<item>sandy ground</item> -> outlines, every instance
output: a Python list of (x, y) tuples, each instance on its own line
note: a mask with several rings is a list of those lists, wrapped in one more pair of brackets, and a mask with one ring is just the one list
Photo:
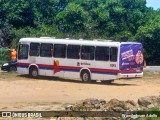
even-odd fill
[(62, 110), (66, 104), (73, 103), (89, 98), (105, 99), (107, 101), (113, 98), (116, 98), (120, 100), (128, 100), (128, 99), (132, 100), (137, 101), (139, 97), (150, 96), (159, 96), (160, 94), (160, 73), (148, 73), (144, 78), (134, 79), (130, 79), (116, 80), (112, 83), (109, 83), (111, 84), (96, 82), (98, 83), (83, 83), (79, 80), (64, 79), (58, 78), (48, 77), (44, 77), (36, 79), (32, 79), (27, 77), (28, 76), (22, 76), (15, 73), (0, 73), (0, 111), (9, 110), (45, 110)]

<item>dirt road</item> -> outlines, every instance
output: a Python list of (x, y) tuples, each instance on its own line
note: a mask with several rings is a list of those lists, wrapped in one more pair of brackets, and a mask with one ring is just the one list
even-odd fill
[(60, 109), (58, 104), (74, 103), (87, 98), (93, 98), (104, 99), (107, 101), (113, 98), (116, 98), (120, 100), (128, 100), (128, 99), (136, 101), (139, 97), (148, 96), (156, 96), (160, 95), (160, 73), (149, 73), (143, 78), (137, 79), (117, 80), (110, 84), (95, 83), (87, 84), (77, 80), (73, 80), (56, 78), (51, 78), (45, 77), (37, 79), (31, 79), (26, 76), (21, 76), (17, 74), (13, 73), (9, 74), (10, 73), (0, 73), (0, 110), (34, 110), (32, 109), (39, 110), (51, 110)]

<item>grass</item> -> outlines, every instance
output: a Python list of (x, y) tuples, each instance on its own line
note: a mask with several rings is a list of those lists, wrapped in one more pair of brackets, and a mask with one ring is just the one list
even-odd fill
[(159, 79), (160, 75), (160, 72), (144, 72), (144, 78), (149, 78), (147, 77), (153, 78), (157, 78), (158, 77)]
[(0, 72), (0, 80), (7, 80), (7, 81), (12, 79), (16, 79), (17, 76), (18, 78), (18, 73), (16, 72)]

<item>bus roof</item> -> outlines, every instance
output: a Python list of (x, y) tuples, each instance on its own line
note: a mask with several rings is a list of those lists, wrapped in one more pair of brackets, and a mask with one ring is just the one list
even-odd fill
[(94, 46), (98, 45), (102, 45), (103, 47), (103, 45), (116, 46), (120, 46), (122, 44), (140, 44), (142, 43), (134, 42), (117, 42), (109, 40), (97, 40), (99, 39), (95, 40), (88, 40), (78, 39), (80, 40), (65, 38), (67, 39), (58, 39), (51, 37), (42, 37), (38, 38), (21, 38), (19, 42), (26, 43), (34, 42), (37, 43), (51, 43), (55, 44), (53, 43), (60, 44), (67, 44), (82, 45), (94, 45)]

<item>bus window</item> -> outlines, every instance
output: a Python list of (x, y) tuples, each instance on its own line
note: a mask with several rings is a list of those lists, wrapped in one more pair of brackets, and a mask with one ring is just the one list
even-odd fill
[(41, 45), (40, 52), (40, 56), (43, 57), (52, 57), (53, 44), (46, 43), (42, 43)]
[(95, 47), (93, 46), (82, 46), (81, 49), (81, 59), (86, 60), (94, 60), (94, 55)]
[(109, 47), (96, 46), (98, 47), (96, 47), (95, 56), (95, 60), (104, 61), (108, 61), (109, 59)]
[(21, 44), (19, 45), (18, 54), (18, 59), (28, 59), (28, 50), (29, 46), (26, 44)]
[(111, 47), (110, 50), (110, 61), (112, 62), (116, 62), (117, 60), (118, 48), (116, 47)]
[(39, 56), (39, 52), (40, 44), (38, 43), (31, 43), (30, 46), (30, 54), (29, 52), (30, 56)]
[(72, 59), (79, 59), (80, 47), (80, 45), (68, 45), (67, 48), (67, 58)]
[(61, 58), (65, 58), (66, 56), (66, 45), (62, 44), (55, 44), (54, 47), (54, 57)]

